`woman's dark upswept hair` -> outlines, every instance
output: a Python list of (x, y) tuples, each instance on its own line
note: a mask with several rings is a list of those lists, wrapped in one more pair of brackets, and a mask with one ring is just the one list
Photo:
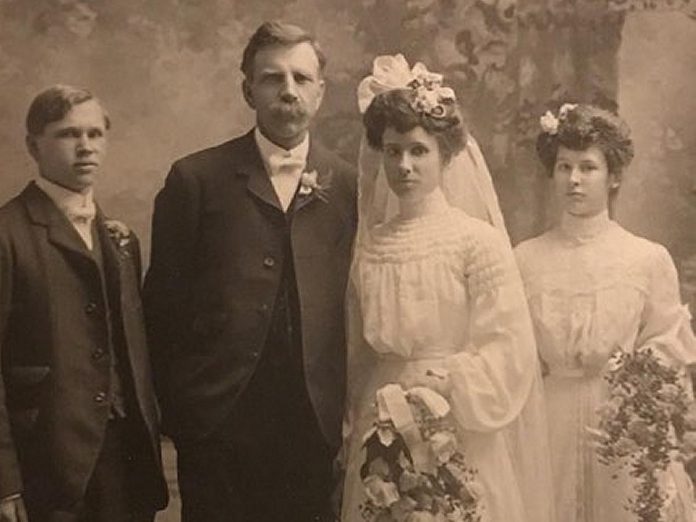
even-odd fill
[(446, 163), (456, 154), (466, 146), (467, 132), (459, 109), (454, 101), (444, 105), (445, 113), (442, 117), (434, 117), (424, 113), (417, 112), (412, 105), (415, 93), (413, 89), (405, 88), (391, 90), (375, 96), (365, 113), (363, 119), (368, 144), (374, 149), (381, 150), (383, 146), (383, 136), (386, 129), (390, 127), (401, 133), (406, 133), (419, 126), (436, 138), (442, 160)]
[(592, 105), (581, 104), (568, 111), (564, 118), (560, 119), (557, 134), (541, 132), (537, 138), (536, 149), (541, 162), (552, 176), (559, 147), (562, 146), (572, 150), (581, 151), (596, 145), (604, 154), (609, 172), (619, 178), (623, 171), (631, 161), (634, 155), (634, 150), (628, 125), (617, 115)]

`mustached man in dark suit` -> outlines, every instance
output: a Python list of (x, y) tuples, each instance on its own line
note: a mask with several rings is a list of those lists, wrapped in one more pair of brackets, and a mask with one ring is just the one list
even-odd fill
[(355, 227), (355, 169), (322, 148), (308, 128), (324, 97), (324, 56), (313, 38), (299, 27), (274, 21), (260, 26), (245, 48), (242, 65), (244, 97), (256, 114), (256, 127), (241, 137), (188, 156), (175, 162), (155, 203), (152, 258), (145, 285), (149, 334), (154, 347), (156, 382), (163, 409), (165, 427), (174, 440), (178, 453), (178, 470), (185, 522), (248, 521), (263, 522), (324, 520), (329, 514), (333, 459), (339, 446), (345, 388), (344, 296)]
[(137, 239), (121, 222), (106, 219), (94, 201), (93, 189), (105, 151), (109, 120), (100, 102), (85, 90), (59, 85), (45, 90), (34, 99), (27, 116), (27, 146), (38, 167), (39, 176), (18, 195), (0, 209), (0, 505), (0, 521), (25, 522), (136, 522), (153, 520), (155, 511), (166, 504), (166, 485), (161, 474), (158, 419), (140, 299), (140, 257)]

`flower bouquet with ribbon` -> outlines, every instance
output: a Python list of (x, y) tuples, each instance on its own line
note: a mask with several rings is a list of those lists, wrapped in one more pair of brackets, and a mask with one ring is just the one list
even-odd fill
[(628, 499), (626, 509), (636, 514), (638, 522), (661, 522), (663, 518), (667, 496), (662, 485), (661, 475), (668, 467), (672, 460), (680, 458), (680, 438), (684, 432), (684, 417), (687, 410), (687, 398), (677, 370), (664, 364), (655, 354), (651, 348), (643, 348), (630, 352), (619, 350), (610, 360), (609, 369), (605, 377), (609, 384), (609, 398), (598, 410), (599, 418), (598, 430), (587, 428), (595, 440), (596, 451), (600, 462), (607, 465), (618, 464), (629, 469), (629, 474), (636, 479), (635, 495)]
[(476, 471), (467, 465), (463, 452), (458, 448), (455, 425), (451, 415), (448, 400), (428, 387), (415, 387), (405, 390), (399, 384), (389, 384), (376, 391), (377, 417), (374, 426), (364, 435), (365, 460), (360, 471), (365, 489), (365, 502), (360, 506), (363, 519), (369, 522), (476, 522), (480, 520), (482, 507), (480, 486), (476, 477)]

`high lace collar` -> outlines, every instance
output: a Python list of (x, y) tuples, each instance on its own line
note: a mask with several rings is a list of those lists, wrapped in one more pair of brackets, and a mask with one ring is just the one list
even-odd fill
[(565, 236), (580, 243), (585, 243), (593, 240), (609, 229), (613, 223), (609, 217), (607, 209), (596, 215), (588, 217), (581, 217), (572, 215), (564, 211), (561, 221), (560, 230)]
[(437, 187), (429, 194), (422, 199), (415, 201), (399, 200), (399, 211), (397, 219), (401, 221), (406, 221), (421, 218), (430, 215), (439, 214), (445, 212), (449, 207), (446, 199), (441, 189)]

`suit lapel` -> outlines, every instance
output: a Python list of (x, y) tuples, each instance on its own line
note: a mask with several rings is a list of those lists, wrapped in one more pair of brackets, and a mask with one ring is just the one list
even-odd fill
[(282, 211), (281, 205), (264, 165), (259, 151), (254, 138), (253, 130), (243, 137), (245, 141), (242, 147), (242, 160), (239, 162), (238, 173), (248, 176), (247, 189), (257, 198), (265, 203)]
[[(318, 147), (313, 139), (310, 139), (310, 147), (307, 158), (305, 172), (318, 171), (318, 181), (321, 183), (328, 173), (327, 167), (322, 160), (322, 156)], [(314, 191), (306, 195), (301, 195), (298, 191), (295, 195), (293, 203), (293, 211), (297, 212), (319, 198)]]
[(74, 228), (65, 216), (49, 197), (32, 181), (23, 193), (24, 197), (24, 202), (31, 220), (35, 223), (46, 227), (48, 231), (48, 238), (51, 243), (60, 248), (80, 255), (92, 259), (92, 255)]
[(119, 258), (120, 255), (104, 223), (104, 216), (99, 208), (95, 220), (96, 236), (95, 240), (99, 241), (101, 248), (105, 281), (109, 292), (113, 296), (120, 296), (121, 274), (121, 262)]

